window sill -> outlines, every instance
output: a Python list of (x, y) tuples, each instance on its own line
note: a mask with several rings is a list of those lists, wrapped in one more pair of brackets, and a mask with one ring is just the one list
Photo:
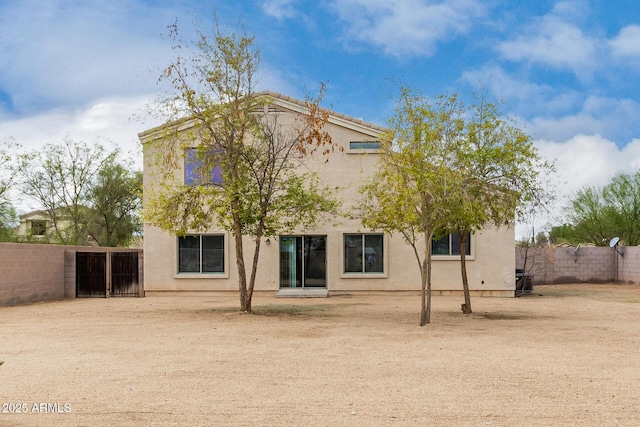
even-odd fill
[(341, 278), (348, 279), (384, 279), (388, 278), (388, 274), (386, 273), (341, 273), (339, 277)]
[(345, 152), (347, 154), (379, 154), (383, 151), (380, 149), (365, 149), (359, 148), (361, 149), (346, 149)]
[(229, 276), (228, 273), (174, 273), (173, 278), (176, 279), (228, 279)]
[[(432, 261), (456, 261), (460, 262), (461, 258), (459, 255), (449, 256), (451, 255), (432, 255)], [(467, 261), (475, 261), (475, 256), (466, 256), (465, 259)]]

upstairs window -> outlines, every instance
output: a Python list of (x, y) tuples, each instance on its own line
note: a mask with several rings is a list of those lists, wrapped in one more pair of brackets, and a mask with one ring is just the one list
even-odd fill
[(379, 141), (350, 141), (349, 144), (349, 150), (354, 150), (352, 151), (361, 150), (378, 150), (382, 147)]
[[(436, 240), (435, 238), (432, 242), (432, 255), (437, 256), (460, 256), (460, 235), (457, 233), (453, 233)], [(468, 236), (466, 243), (466, 248), (465, 255), (470, 256), (471, 252), (471, 236)]]
[[(206, 185), (210, 184), (217, 185), (223, 185), (222, 172), (219, 159), (213, 167), (217, 153), (213, 148), (209, 153), (193, 148), (185, 148), (185, 185)], [(204, 155), (211, 156), (207, 159), (203, 158)]]

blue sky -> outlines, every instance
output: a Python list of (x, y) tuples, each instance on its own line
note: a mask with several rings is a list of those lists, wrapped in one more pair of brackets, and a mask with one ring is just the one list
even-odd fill
[[(635, 0), (548, 1), (476, 0), (242, 0), (233, 1), (147, 0), (74, 1), (70, 0), (0, 0), (0, 142), (12, 139), (29, 149), (62, 141), (64, 135), (76, 140), (112, 142), (127, 150), (138, 150), (137, 133), (158, 123), (141, 117), (146, 105), (162, 91), (156, 83), (160, 70), (172, 56), (166, 26), (177, 20), (184, 34), (190, 34), (194, 17), (207, 25), (214, 9), (222, 25), (235, 28), (240, 18), (262, 52), (263, 87), (299, 98), (316, 93), (321, 82), (327, 83), (325, 107), (384, 126), (393, 109), (397, 84), (407, 85), (432, 95), (455, 91), (465, 96), (484, 87), (491, 97), (504, 101), (504, 110), (519, 122), (534, 139), (542, 155), (557, 162), (558, 173), (555, 179), (560, 205), (582, 186), (602, 186), (617, 173), (640, 169), (640, 4)], [(562, 221), (557, 207), (554, 215), (536, 218), (537, 229)]]

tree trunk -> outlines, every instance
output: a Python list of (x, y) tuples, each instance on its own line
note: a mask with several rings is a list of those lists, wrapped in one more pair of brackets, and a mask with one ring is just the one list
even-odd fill
[(423, 261), (421, 272), (421, 312), (419, 325), (422, 326), (430, 322), (430, 313), (427, 309), (427, 297), (426, 299), (427, 291), (427, 274), (425, 270), (425, 264)]
[(240, 218), (235, 218), (234, 214), (234, 233), (236, 262), (238, 274), (238, 280), (241, 312), (246, 313), (252, 313), (251, 300), (251, 296), (247, 290), (247, 283), (246, 270), (244, 261), (243, 240)]
[(421, 274), (422, 290), (420, 326), (423, 326), (430, 323), (431, 307), (431, 244), (432, 234), (426, 233), (431, 235), (427, 236), (426, 237), (424, 258), (422, 263)]
[(262, 221), (259, 225), (255, 241), (254, 254), (252, 264), (252, 268), (247, 293), (247, 298), (249, 302), (249, 306), (251, 306), (251, 302), (254, 289), (257, 272), (260, 251), (261, 245), (261, 240), (263, 233), (264, 225)]
[(462, 310), (464, 314), (470, 314), (472, 313), (468, 280), (467, 272), (466, 267), (466, 245), (468, 238), (469, 234), (465, 231), (460, 231), (460, 239), (461, 269), (463, 288), (464, 298), (465, 302), (462, 306)]

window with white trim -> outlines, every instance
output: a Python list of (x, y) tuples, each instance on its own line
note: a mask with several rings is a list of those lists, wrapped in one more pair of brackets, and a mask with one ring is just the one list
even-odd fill
[(224, 235), (187, 235), (178, 237), (178, 273), (193, 273), (198, 274), (221, 273), (225, 273), (225, 260)]
[[(453, 233), (443, 237), (440, 239), (432, 239), (432, 256), (460, 256), (460, 235), (457, 233)], [(467, 236), (465, 255), (470, 256), (471, 252), (471, 236)]]
[(343, 251), (344, 260), (343, 261), (345, 274), (377, 274), (384, 273), (383, 267), (384, 263), (384, 238), (383, 234), (344, 234), (343, 239), (344, 244)]

